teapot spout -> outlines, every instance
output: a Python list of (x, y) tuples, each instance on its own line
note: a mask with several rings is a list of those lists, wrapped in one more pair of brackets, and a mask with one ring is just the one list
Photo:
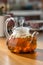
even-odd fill
[(40, 33), (36, 31), (34, 33), (33, 31), (32, 37), (34, 37), (38, 35)]
[(31, 44), (34, 38), (35, 37), (40, 33), (36, 31), (34, 33), (33, 31), (32, 37), (30, 42)]

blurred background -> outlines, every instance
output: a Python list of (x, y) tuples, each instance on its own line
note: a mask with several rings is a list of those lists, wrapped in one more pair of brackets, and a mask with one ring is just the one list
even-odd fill
[[(31, 18), (32, 19), (32, 17), (31, 16), (34, 15), (35, 16), (35, 14), (37, 14), (36, 16), (38, 16), (38, 17), (33, 17), (34, 20), (36, 18), (36, 19), (38, 18), (38, 19), (43, 19), (42, 13), (43, 13), (43, 0), (0, 0), (0, 14), (5, 14), (6, 13), (7, 14), (7, 13), (11, 13), (12, 12), (14, 15), (17, 15), (18, 12), (18, 15), (20, 15), (21, 14), (21, 15), (24, 15), (27, 16), (27, 15), (31, 17), (29, 19)], [(14, 10), (15, 12), (17, 11), (17, 13), (14, 13)], [(28, 12), (28, 14), (26, 14)], [(30, 10), (32, 10), (30, 11)], [(23, 11), (25, 11), (23, 12)], [(21, 11), (22, 11), (22, 12)], [(25, 13), (26, 12), (26, 13)], [(22, 14), (21, 13), (22, 13)]]
[[(30, 30), (38, 30), (38, 31), (43, 31), (43, 0), (0, 0), (0, 36), (3, 36), (5, 34), (5, 31), (6, 29), (3, 29), (3, 28), (9, 28), (9, 27), (6, 27), (6, 24), (7, 22), (6, 21), (7, 19), (11, 17), (16, 18), (16, 21), (18, 21), (19, 22), (20, 19), (23, 19), (24, 20), (24, 26), (28, 26), (30, 28)], [(10, 26), (11, 26), (11, 24), (12, 24), (12, 26), (14, 26), (13, 23), (11, 23), (11, 21), (9, 21), (10, 22)], [(9, 26), (9, 23), (8, 26)], [(10, 28), (11, 29), (11, 27)], [(2, 29), (1, 29), (2, 28)], [(9, 30), (8, 30), (9, 31)], [(11, 31), (11, 30), (10, 31)], [(6, 33), (7, 33), (7, 32)]]

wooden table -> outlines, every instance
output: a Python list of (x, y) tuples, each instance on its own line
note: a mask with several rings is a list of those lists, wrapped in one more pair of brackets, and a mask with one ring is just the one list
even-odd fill
[(0, 38), (0, 65), (43, 65), (43, 33), (41, 34), (39, 35), (41, 36), (38, 36), (37, 48), (34, 53), (28, 54), (17, 54), (11, 53), (8, 49), (6, 45), (6, 38)]

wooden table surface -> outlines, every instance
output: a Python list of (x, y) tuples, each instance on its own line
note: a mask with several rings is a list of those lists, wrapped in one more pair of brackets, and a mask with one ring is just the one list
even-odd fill
[(6, 38), (0, 38), (0, 65), (43, 65), (43, 33), (41, 34), (39, 35), (41, 36), (38, 36), (37, 48), (34, 53), (28, 54), (17, 54), (11, 53), (8, 49), (6, 45)]

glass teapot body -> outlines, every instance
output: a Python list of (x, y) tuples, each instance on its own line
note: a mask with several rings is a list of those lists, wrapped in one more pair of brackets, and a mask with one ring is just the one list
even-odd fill
[(33, 35), (29, 33), (29, 28), (27, 27), (21, 27), (23, 26), (15, 28), (13, 32), (10, 36), (7, 41), (7, 45), (10, 50), (15, 53), (27, 52), (31, 52), (35, 50), (37, 46), (37, 39), (34, 33), (34, 35)]

